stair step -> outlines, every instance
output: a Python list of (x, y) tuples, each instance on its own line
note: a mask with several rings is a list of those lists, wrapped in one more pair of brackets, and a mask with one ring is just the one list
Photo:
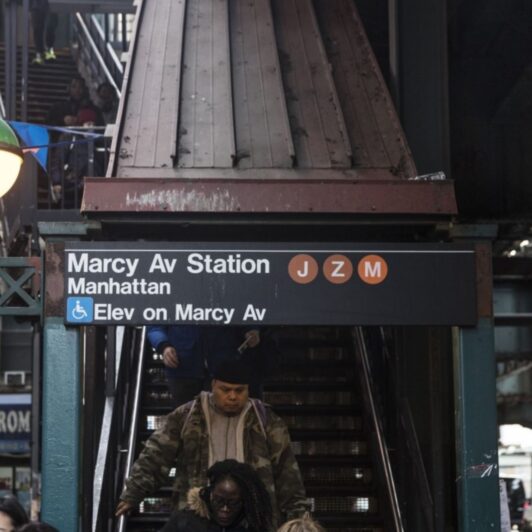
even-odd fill
[[(316, 436), (321, 434), (325, 437), (326, 431), (353, 430), (359, 429), (362, 423), (360, 410), (354, 405), (327, 406), (317, 405), (276, 405), (274, 410), (277, 415), (281, 416), (291, 431), (307, 431), (312, 430)], [(146, 417), (162, 417), (167, 415), (173, 411), (174, 407), (170, 404), (162, 404), (144, 404), (141, 408), (142, 414)], [(329, 439), (326, 437), (319, 439)]]
[(329, 391), (348, 392), (354, 393), (358, 391), (352, 383), (324, 382), (316, 382), (310, 383), (298, 382), (290, 383), (275, 381), (267, 379), (264, 384), (264, 391), (267, 392), (288, 391), (293, 392), (317, 392), (321, 391), (325, 392)]
[(351, 416), (360, 414), (360, 409), (355, 405), (301, 405), (279, 404), (275, 406), (274, 411), (279, 415), (284, 416), (288, 415), (307, 416)]
[(314, 512), (312, 517), (329, 530), (334, 527), (346, 532), (348, 528), (343, 528), (343, 526), (349, 527), (350, 526), (358, 526), (363, 525), (367, 526), (371, 525), (376, 526), (383, 526), (382, 518), (379, 515), (368, 513), (354, 515), (350, 512), (338, 512), (333, 514), (322, 512)]
[(322, 489), (331, 486), (337, 487), (341, 486), (348, 487), (364, 487), (373, 489), (374, 476), (371, 468), (371, 464), (370, 460), (366, 460), (366, 464), (362, 467), (358, 467), (334, 466), (327, 462), (323, 464), (302, 467), (300, 463), (300, 468), (305, 484), (306, 488), (315, 487)]
[[(283, 349), (275, 374), (268, 378), (264, 386), (264, 399), (287, 424), (291, 437), (293, 450), (297, 458), (314, 515), (329, 532), (385, 532), (387, 528), (384, 521), (373, 456), (369, 452), (368, 432), (364, 429), (360, 392), (357, 382), (355, 366), (346, 328), (313, 328), (283, 327), (273, 331)], [(142, 416), (139, 439), (145, 439), (153, 432), (146, 428), (160, 426), (162, 417), (173, 409), (165, 402), (166, 385), (164, 368), (158, 360), (152, 360), (150, 354), (147, 358), (147, 377), (143, 392)], [(152, 511), (172, 498), (172, 487), (169, 485), (159, 490), (150, 510), (133, 517), (128, 523), (128, 529), (145, 532), (159, 530), (168, 516)]]
[(298, 463), (301, 468), (305, 468), (318, 467), (326, 465), (333, 467), (342, 467), (346, 468), (370, 466), (372, 462), (368, 456), (362, 455), (340, 455), (332, 456), (327, 454), (321, 455), (316, 454), (314, 455), (306, 455), (298, 457)]
[(336, 345), (330, 346), (298, 345), (291, 346), (287, 345), (283, 345), (280, 351), (279, 359), (282, 361), (304, 361), (347, 360), (353, 360), (353, 356), (352, 352), (344, 347)]
[[(41, 65), (32, 64), (31, 60), (35, 54), (35, 49), (29, 49), (29, 55), (30, 61), (28, 65), (27, 120), (33, 123), (45, 123), (48, 112), (53, 104), (63, 101), (67, 98), (67, 86), (72, 78), (79, 75), (69, 48), (56, 50), (57, 59), (53, 61), (48, 61)], [(22, 49), (18, 48), (17, 55), (16, 76), (20, 79), (22, 72)], [(21, 95), (20, 86), (17, 86), (16, 116), (20, 119), (22, 107), (20, 100)], [(4, 49), (0, 48), (0, 70), (3, 70), (5, 63)]]
[(368, 443), (364, 440), (323, 440), (313, 439), (298, 441), (292, 438), (292, 449), (295, 455), (299, 458), (303, 456), (321, 456), (325, 455), (332, 456), (343, 456), (348, 455), (353, 456), (364, 455), (368, 455)]
[(350, 513), (360, 515), (377, 514), (379, 507), (378, 498), (372, 495), (350, 496), (343, 496), (341, 497), (316, 495), (309, 497), (312, 512), (335, 513)]
[[(313, 482), (308, 483), (310, 484), (306, 484), (306, 492), (308, 497), (315, 498), (322, 498), (326, 497), (333, 498), (366, 498), (371, 497), (376, 498), (376, 487), (370, 484), (352, 483), (351, 485), (341, 484), (342, 485)], [(359, 506), (363, 503), (359, 502)]]

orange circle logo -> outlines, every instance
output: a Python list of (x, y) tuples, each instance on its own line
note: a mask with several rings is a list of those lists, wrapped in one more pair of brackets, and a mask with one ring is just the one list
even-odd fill
[(350, 260), (343, 255), (336, 254), (329, 257), (325, 260), (323, 267), (323, 272), (326, 279), (333, 284), (342, 284), (348, 281), (352, 277), (353, 271), (353, 266)]
[(379, 284), (385, 280), (388, 274), (388, 266), (385, 260), (381, 257), (377, 255), (367, 255), (360, 260), (358, 264), (358, 274), (361, 280), (366, 283), (372, 285)]
[(318, 265), (316, 261), (312, 256), (305, 254), (301, 254), (293, 257), (289, 262), (288, 269), (289, 274), (292, 280), (300, 284), (307, 284), (313, 281), (316, 277), (318, 273)]

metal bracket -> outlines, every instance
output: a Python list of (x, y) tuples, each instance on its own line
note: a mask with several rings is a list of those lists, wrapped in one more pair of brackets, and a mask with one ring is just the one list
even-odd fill
[(41, 281), (42, 263), (40, 257), (5, 257), (0, 259), (0, 316), (41, 316), (42, 310), (42, 285)]

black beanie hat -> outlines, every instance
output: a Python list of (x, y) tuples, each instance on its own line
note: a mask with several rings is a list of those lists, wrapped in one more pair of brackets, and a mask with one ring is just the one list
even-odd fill
[(238, 357), (226, 357), (221, 360), (212, 368), (211, 372), (212, 378), (218, 380), (232, 384), (250, 384), (253, 372), (252, 368), (246, 358), (239, 355)]

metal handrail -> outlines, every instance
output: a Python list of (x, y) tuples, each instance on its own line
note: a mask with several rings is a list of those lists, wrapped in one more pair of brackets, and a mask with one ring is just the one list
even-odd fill
[[(123, 75), (123, 68), (114, 50), (105, 40), (104, 34), (96, 20), (92, 18), (94, 15), (89, 15), (87, 20), (79, 11), (75, 17), (79, 34), (86, 45), (85, 49), (91, 57), (91, 64), (96, 64), (100, 71), (108, 82), (113, 86), (119, 98), (122, 83)], [(91, 27), (95, 29), (91, 33)]]
[[(97, 532), (98, 518), (102, 501), (102, 494), (105, 480), (105, 474), (108, 458), (108, 451), (113, 423), (113, 415), (115, 411), (115, 396), (105, 398), (102, 426), (99, 441), (96, 465), (94, 474), (93, 491), (92, 526), (92, 531)], [(119, 327), (120, 332), (116, 336), (116, 351), (117, 355), (114, 388), (116, 389), (121, 366), (124, 362), (123, 361), (128, 359), (127, 355), (123, 353), (123, 348), (124, 340), (123, 327)]]
[(421, 503), (421, 510), (425, 519), (424, 528), (425, 532), (430, 532), (434, 531), (433, 514), (434, 503), (431, 494), (430, 486), (422, 460), (421, 453), (410, 406), (408, 401), (405, 397), (401, 404), (401, 420), (408, 450), (410, 454), (410, 458), (412, 462), (413, 470), (419, 489), (419, 495)]
[(1, 91), (0, 89), (0, 118), (5, 118), (6, 114), (5, 106), (4, 103)]
[(384, 478), (386, 492), (391, 506), (394, 532), (404, 532), (404, 527), (396, 488), (390, 459), (378, 413), (371, 383), (371, 373), (368, 355), (361, 326), (353, 328), (353, 335), (356, 346), (356, 354), (360, 365), (362, 385), (365, 399), (367, 403), (367, 408), (376, 438), (377, 448)]
[[(144, 354), (146, 343), (146, 327), (143, 327), (141, 336), (139, 358), (135, 379), (135, 383), (133, 399), (133, 407), (130, 422), (130, 430), (128, 439), (127, 456), (123, 479), (123, 485), (125, 485), (126, 480), (129, 476), (133, 465), (135, 444), (137, 439), (138, 421), (140, 406), (141, 389), (144, 371)], [(124, 532), (126, 523), (126, 515), (119, 516), (117, 532)]]

